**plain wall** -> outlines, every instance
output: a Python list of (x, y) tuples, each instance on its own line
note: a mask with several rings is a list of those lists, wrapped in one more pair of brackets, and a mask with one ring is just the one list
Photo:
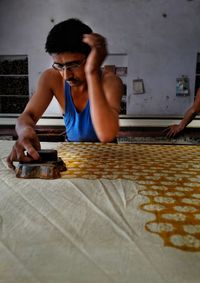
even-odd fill
[[(127, 54), (128, 75), (125, 79), (127, 84), (127, 114), (137, 116), (167, 116), (182, 115), (194, 100), (194, 91), (196, 60), (197, 53), (200, 49), (200, 23), (199, 19), (200, 9), (200, 0), (194, 0), (116, 0), (45, 0), (41, 1), (37, 0), (32, 1), (22, 0), (0, 0), (0, 55), (21, 54), (27, 54), (29, 59), (29, 80), (30, 96), (34, 93), (40, 73), (52, 65), (52, 58), (45, 52), (44, 47), (47, 34), (54, 24), (71, 17), (79, 18), (92, 27), (94, 31), (102, 34), (107, 38), (109, 53), (118, 53)], [(190, 97), (176, 97), (176, 78), (182, 75), (188, 76), (190, 81)], [(137, 95), (133, 94), (132, 80), (139, 78), (144, 80), (145, 94)], [(59, 109), (55, 100), (48, 109), (47, 114), (59, 115)]]

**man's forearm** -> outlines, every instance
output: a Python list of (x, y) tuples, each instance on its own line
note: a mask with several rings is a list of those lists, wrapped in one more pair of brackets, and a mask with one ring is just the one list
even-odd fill
[(193, 109), (194, 108), (190, 108), (186, 113), (184, 116), (184, 117), (180, 123), (180, 125), (179, 123), (181, 129), (183, 130), (195, 117), (197, 114)]
[(26, 113), (22, 113), (18, 118), (16, 122), (16, 124), (15, 129), (18, 136), (20, 136), (23, 132), (25, 130), (28, 128), (32, 128), (33, 131), (35, 128), (36, 123), (32, 117), (28, 114)]

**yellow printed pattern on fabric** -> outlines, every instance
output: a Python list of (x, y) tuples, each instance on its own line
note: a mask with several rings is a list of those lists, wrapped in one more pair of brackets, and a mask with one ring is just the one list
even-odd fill
[(186, 146), (134, 144), (124, 144), (82, 143), (64, 143), (58, 148), (59, 156), (63, 159), (67, 166), (67, 171), (62, 173), (62, 178), (79, 178), (96, 179), (100, 178), (115, 179), (125, 179), (137, 181), (141, 186), (139, 193), (146, 200), (140, 207), (143, 211), (154, 214), (155, 219), (146, 223), (145, 227), (147, 231), (157, 234), (163, 239), (165, 245), (188, 251), (200, 251), (200, 148), (197, 146)]

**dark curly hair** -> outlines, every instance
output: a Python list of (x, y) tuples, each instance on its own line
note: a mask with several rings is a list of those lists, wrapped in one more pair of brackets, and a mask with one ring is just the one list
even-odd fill
[(88, 34), (92, 33), (92, 29), (81, 21), (78, 19), (73, 18), (66, 20), (59, 23), (54, 26), (50, 31), (47, 37), (45, 47), (46, 52), (50, 54), (56, 53), (58, 54), (63, 52), (82, 53), (86, 55), (88, 55), (91, 49), (86, 43), (82, 42), (83, 34)]

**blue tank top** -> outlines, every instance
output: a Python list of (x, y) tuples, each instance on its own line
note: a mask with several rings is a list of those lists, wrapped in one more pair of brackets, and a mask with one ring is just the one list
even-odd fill
[(89, 99), (85, 107), (82, 112), (78, 113), (76, 109), (71, 96), (70, 86), (66, 81), (65, 83), (65, 113), (63, 116), (66, 129), (66, 137), (68, 141), (76, 142), (81, 141), (86, 141), (99, 142), (92, 123), (90, 112), (90, 108)]

